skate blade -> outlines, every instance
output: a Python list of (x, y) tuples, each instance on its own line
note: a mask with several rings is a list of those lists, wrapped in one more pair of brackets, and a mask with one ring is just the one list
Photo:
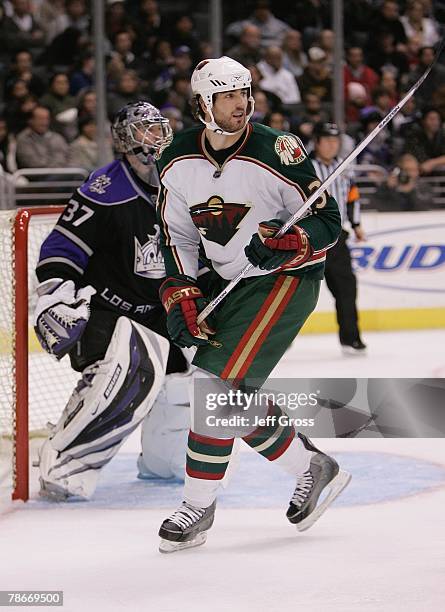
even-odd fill
[(161, 541), (159, 547), (159, 552), (164, 553), (171, 553), (190, 548), (196, 547), (202, 545), (206, 542), (207, 536), (207, 532), (203, 532), (198, 534), (194, 539), (182, 542), (177, 542), (166, 540), (161, 538)]
[(309, 516), (296, 525), (298, 531), (301, 532), (307, 530), (314, 524), (349, 483), (351, 479), (351, 476), (348, 472), (340, 470), (336, 477), (329, 483), (325, 486), (330, 489), (328, 494), (325, 498), (313, 511)]

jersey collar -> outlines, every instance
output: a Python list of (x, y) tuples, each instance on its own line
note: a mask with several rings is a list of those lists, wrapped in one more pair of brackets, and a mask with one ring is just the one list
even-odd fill
[(205, 128), (202, 132), (199, 139), (199, 143), (201, 151), (206, 159), (213, 165), (217, 168), (217, 170), (221, 173), (226, 164), (235, 157), (239, 154), (246, 144), (253, 130), (253, 127), (251, 123), (247, 123), (247, 128), (243, 137), (239, 140), (239, 145), (235, 151), (226, 159), (222, 165), (219, 165), (217, 161), (213, 158), (206, 148), (205, 143)]

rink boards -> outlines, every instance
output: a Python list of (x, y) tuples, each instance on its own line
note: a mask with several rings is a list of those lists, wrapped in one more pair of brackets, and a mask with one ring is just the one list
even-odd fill
[[(410, 213), (385, 213), (369, 212), (362, 215), (362, 225), (366, 233), (366, 241), (357, 243), (351, 234), (349, 242), (353, 264), (358, 280), (358, 303), (361, 327), (365, 330), (417, 329), (445, 327), (445, 210)], [(309, 333), (326, 333), (336, 330), (334, 302), (324, 282), (317, 307), (302, 331)]]

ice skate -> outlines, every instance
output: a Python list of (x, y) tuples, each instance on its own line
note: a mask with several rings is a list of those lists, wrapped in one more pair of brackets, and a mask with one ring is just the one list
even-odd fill
[[(308, 470), (297, 477), (296, 487), (286, 514), (289, 521), (297, 526), (297, 531), (304, 531), (310, 528), (320, 517), (329, 506), (347, 485), (351, 479), (351, 475), (339, 469), (337, 462), (332, 458), (318, 450), (304, 435), (298, 434), (306, 448), (313, 452)], [(319, 504), (318, 502), (323, 492), (327, 493)]]
[(213, 525), (216, 502), (207, 508), (199, 508), (183, 502), (181, 506), (169, 517), (162, 523), (159, 533), (161, 540), (159, 551), (162, 553), (169, 553), (198, 546), (204, 544), (207, 538), (207, 530)]
[(344, 355), (366, 355), (367, 347), (360, 338), (350, 343), (341, 343), (341, 348)]

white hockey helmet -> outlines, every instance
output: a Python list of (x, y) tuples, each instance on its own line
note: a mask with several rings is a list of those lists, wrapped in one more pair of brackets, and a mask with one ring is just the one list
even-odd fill
[[(205, 124), (207, 128), (223, 135), (232, 135), (242, 131), (252, 115), (254, 110), (254, 100), (251, 94), (251, 74), (249, 70), (240, 63), (226, 56), (215, 59), (206, 59), (201, 61), (196, 67), (192, 75), (191, 82), (192, 91), (195, 96), (201, 96), (207, 111), (212, 120), (208, 122), (199, 114), (199, 119)], [(241, 129), (235, 132), (226, 132), (221, 129), (215, 121), (212, 110), (213, 106), (213, 94), (247, 88), (249, 93), (247, 111), (246, 123)]]

